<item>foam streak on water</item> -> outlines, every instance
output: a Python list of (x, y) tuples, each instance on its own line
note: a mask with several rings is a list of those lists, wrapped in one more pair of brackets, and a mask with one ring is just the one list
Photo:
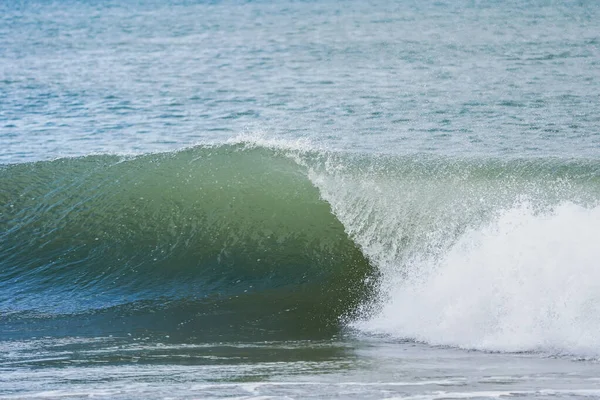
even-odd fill
[(146, 337), (139, 340), (108, 338), (76, 339), (46, 339), (3, 344), (1, 351), (11, 350), (8, 358), (0, 364), (0, 399), (56, 399), (69, 398), (132, 399), (142, 397), (152, 399), (181, 398), (234, 398), (253, 399), (276, 398), (329, 398), (368, 399), (395, 398), (401, 399), (494, 398), (518, 397), (571, 399), (590, 398), (600, 395), (600, 384), (596, 372), (589, 364), (562, 359), (548, 359), (533, 355), (469, 353), (459, 350), (362, 337), (357, 340), (347, 337), (340, 340), (320, 341), (245, 343), (206, 343), (202, 345), (174, 344)]

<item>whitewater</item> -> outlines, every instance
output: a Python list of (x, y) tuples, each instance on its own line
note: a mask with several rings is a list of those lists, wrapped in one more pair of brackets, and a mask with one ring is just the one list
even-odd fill
[(528, 0), (523, 2), (355, 1), (158, 1), (35, 0), (0, 4), (0, 399), (277, 399), (281, 398), (412, 399), (600, 398), (600, 108), (600, 8), (594, 1), (563, 2)]

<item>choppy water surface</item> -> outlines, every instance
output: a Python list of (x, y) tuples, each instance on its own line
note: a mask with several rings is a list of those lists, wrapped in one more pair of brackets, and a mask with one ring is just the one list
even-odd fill
[(600, 6), (593, 1), (457, 2), (350, 2), (56, 1), (37, 1), (0, 3), (0, 399), (43, 398), (354, 398), (358, 399), (539, 398), (600, 398), (600, 246)]
[(3, 2), (0, 8), (0, 47), (1, 161), (6, 162), (110, 151), (140, 152), (172, 149), (206, 140), (220, 140), (248, 131), (261, 131), (287, 138), (308, 136), (344, 149), (403, 152), (432, 151), (448, 154), (505, 154), (598, 156), (599, 49), (600, 11), (596, 1), (453, 2), (413, 1), (382, 2), (266, 2), (140, 1), (110, 2), (66, 1)]
[(198, 345), (168, 343), (147, 338), (134, 341), (117, 340), (112, 338), (84, 340), (36, 340), (12, 344), (10, 356), (2, 369), (1, 384), (11, 389), (3, 391), (3, 398), (113, 398), (118, 399), (141, 398), (333, 398), (366, 399), (395, 398), (409, 399), (516, 398), (593, 398), (600, 395), (600, 383), (596, 368), (591, 368), (589, 363), (525, 354), (516, 355), (473, 353), (447, 348), (437, 348), (411, 343), (388, 341), (365, 337), (303, 342), (217, 343)]

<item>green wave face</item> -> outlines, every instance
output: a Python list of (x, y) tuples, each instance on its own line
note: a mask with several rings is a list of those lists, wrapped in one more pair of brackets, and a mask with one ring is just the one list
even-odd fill
[(155, 333), (204, 338), (230, 335), (260, 337), (276, 334), (299, 336), (335, 332), (341, 318), (354, 313), (373, 290), (373, 270), (307, 177), (307, 172), (294, 161), (272, 150), (236, 146), (200, 147), (176, 153), (148, 155), (127, 159), (111, 156), (95, 156), (7, 166), (0, 170), (0, 312), (4, 314), (2, 336), (123, 334), (135, 332)]

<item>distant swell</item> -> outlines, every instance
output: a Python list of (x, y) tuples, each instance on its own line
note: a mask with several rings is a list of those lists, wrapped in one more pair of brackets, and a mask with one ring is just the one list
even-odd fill
[(291, 335), (316, 334), (336, 330), (341, 318), (351, 315), (369, 294), (374, 271), (321, 198), (302, 167), (273, 150), (232, 145), (217, 147), (199, 147), (181, 152), (122, 159), (114, 156), (93, 156), (8, 166), (0, 170), (0, 241), (0, 312), (4, 315), (2, 335), (77, 335), (155, 333), (192, 337), (259, 336), (281, 333)]

